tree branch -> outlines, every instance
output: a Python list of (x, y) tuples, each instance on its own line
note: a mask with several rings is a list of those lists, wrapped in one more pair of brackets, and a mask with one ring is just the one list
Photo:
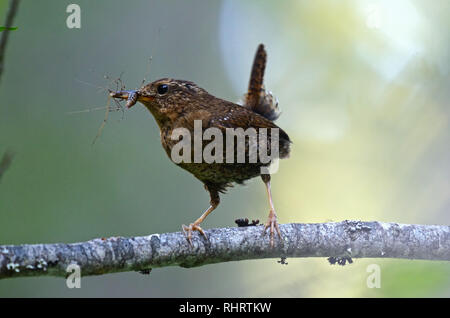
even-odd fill
[(9, 30), (13, 25), (14, 18), (17, 12), (18, 7), (19, 3), (19, 0), (10, 0), (9, 8), (7, 14), (5, 26), (5, 31), (4, 29), (1, 33), (0, 44), (0, 79), (3, 72), (4, 66), (4, 61), (7, 41), (9, 36), (10, 30)]
[(0, 245), (0, 278), (27, 276), (67, 276), (66, 269), (69, 264), (79, 264), (82, 276), (131, 271), (144, 271), (152, 268), (170, 266), (192, 267), (221, 262), (255, 259), (289, 257), (401, 258), (408, 259), (439, 260), (450, 261), (450, 226), (416, 225), (376, 222), (344, 221), (335, 223), (297, 224), (280, 224), (283, 240), (276, 239), (274, 248), (270, 247), (268, 235), (262, 236), (263, 226), (255, 226), (232, 228), (218, 228), (205, 231), (208, 236), (207, 240), (195, 233), (192, 248), (181, 232), (127, 238), (121, 237), (114, 237), (106, 239), (96, 239), (81, 243), (66, 244)]

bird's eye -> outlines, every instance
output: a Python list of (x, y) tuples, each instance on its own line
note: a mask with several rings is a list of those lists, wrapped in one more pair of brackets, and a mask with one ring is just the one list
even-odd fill
[(158, 94), (162, 95), (166, 93), (167, 93), (168, 89), (168, 85), (166, 84), (160, 84), (159, 86), (158, 84), (157, 90)]

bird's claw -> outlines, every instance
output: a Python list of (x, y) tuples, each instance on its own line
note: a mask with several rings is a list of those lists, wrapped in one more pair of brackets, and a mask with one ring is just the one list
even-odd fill
[(190, 245), (192, 246), (192, 233), (193, 231), (197, 231), (207, 239), (207, 236), (203, 230), (199, 225), (200, 224), (192, 223), (188, 226), (184, 225), (183, 223), (182, 228), (182, 229)]
[(269, 231), (270, 237), (270, 246), (273, 247), (274, 247), (274, 231), (275, 229), (277, 233), (279, 238), (282, 239), (281, 232), (280, 232), (277, 220), (277, 218), (276, 214), (274, 210), (270, 210), (269, 216), (264, 228), (263, 235), (265, 234), (267, 229), (270, 228), (270, 233)]

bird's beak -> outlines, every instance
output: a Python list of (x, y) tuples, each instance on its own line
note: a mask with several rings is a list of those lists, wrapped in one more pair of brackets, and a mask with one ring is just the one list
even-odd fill
[(136, 104), (137, 101), (152, 101), (153, 99), (152, 97), (139, 95), (140, 94), (138, 90), (129, 90), (125, 91), (116, 91), (118, 92), (112, 91), (110, 92), (110, 96), (114, 98), (122, 99), (123, 100), (127, 100), (126, 107), (129, 108)]

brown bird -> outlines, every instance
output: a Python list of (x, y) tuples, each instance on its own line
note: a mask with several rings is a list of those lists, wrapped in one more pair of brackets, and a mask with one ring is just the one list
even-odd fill
[[(247, 180), (257, 176), (261, 176), (266, 188), (270, 206), (269, 216), (264, 228), (264, 232), (270, 227), (270, 242), (273, 247), (275, 230), (281, 239), (276, 214), (272, 199), (270, 183), (270, 174), (263, 173), (261, 168), (269, 166), (274, 159), (288, 157), (290, 150), (290, 140), (287, 134), (272, 122), (279, 116), (278, 103), (274, 101), (272, 94), (265, 91), (263, 81), (266, 62), (266, 51), (261, 43), (256, 53), (253, 65), (248, 89), (243, 106), (215, 97), (192, 82), (167, 78), (160, 79), (146, 85), (137, 90), (111, 92), (112, 97), (128, 101), (126, 105), (129, 109), (138, 101), (144, 105), (151, 113), (155, 119), (160, 129), (161, 143), (167, 154), (177, 165), (191, 173), (204, 184), (205, 189), (210, 193), (210, 205), (200, 217), (188, 226), (183, 225), (182, 228), (191, 244), (192, 232), (197, 231), (207, 238), (200, 225), (204, 220), (219, 204), (220, 200), (219, 193), (223, 193), (235, 183), (240, 184)], [(182, 155), (189, 155), (190, 159), (195, 156), (195, 121), (201, 121), (201, 135), (209, 128), (216, 128), (215, 132), (224, 133), (217, 140), (221, 139), (225, 153), (232, 139), (227, 140), (226, 135), (229, 130), (240, 128), (246, 131), (250, 128), (256, 132), (258, 142), (267, 136), (267, 142), (256, 146), (264, 147), (271, 156), (269, 161), (263, 161), (259, 156), (257, 161), (251, 161), (251, 150), (255, 148), (252, 139), (247, 135), (244, 143), (239, 145), (238, 137), (234, 136), (232, 146), (234, 153), (231, 161), (226, 160), (224, 152), (220, 146), (210, 153), (221, 159), (213, 162), (191, 160), (177, 161), (173, 159), (173, 151), (179, 140), (172, 135), (178, 127), (194, 135), (188, 142), (191, 147)], [(236, 162), (239, 155), (239, 150), (245, 150), (245, 162)], [(201, 140), (202, 152), (208, 144), (209, 140)], [(278, 154), (271, 152), (276, 141), (278, 148)], [(278, 133), (278, 139), (274, 134), (275, 129)]]

